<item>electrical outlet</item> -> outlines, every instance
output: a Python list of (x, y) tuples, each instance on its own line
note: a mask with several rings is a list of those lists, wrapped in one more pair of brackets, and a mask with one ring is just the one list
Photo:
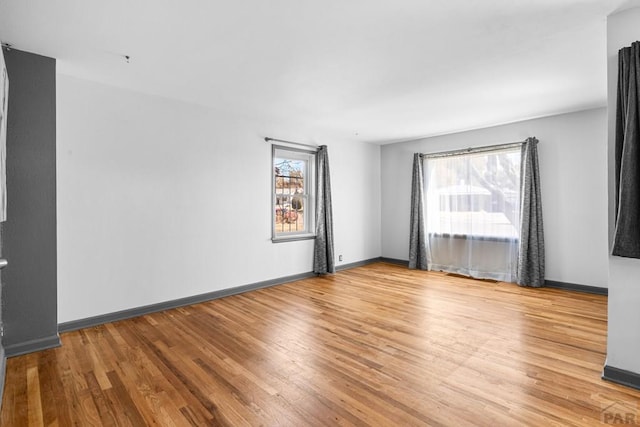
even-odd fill
[(338, 258), (338, 261), (342, 262), (343, 260), (343, 256), (340, 254)]

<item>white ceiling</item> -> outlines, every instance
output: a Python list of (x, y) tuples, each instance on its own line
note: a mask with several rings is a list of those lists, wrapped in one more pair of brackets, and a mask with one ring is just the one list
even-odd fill
[(606, 105), (606, 16), (619, 8), (639, 5), (633, 0), (231, 0), (0, 0), (0, 40), (19, 49), (56, 58), (59, 73), (197, 104), (246, 116), (323, 130), (343, 140), (357, 140), (380, 143), (411, 139)]

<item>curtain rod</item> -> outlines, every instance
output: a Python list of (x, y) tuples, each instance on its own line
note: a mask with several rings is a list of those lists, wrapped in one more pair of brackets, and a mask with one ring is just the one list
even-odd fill
[(272, 141), (277, 142), (296, 145), (314, 149), (316, 151), (319, 147), (316, 145), (306, 144), (295, 142), (278, 139), (267, 137), (263, 139), (268, 143)]
[[(459, 149), (453, 150), (434, 153), (422, 153), (421, 156), (423, 158), (434, 158), (452, 156), (458, 155), (475, 153), (502, 150), (500, 149), (514, 148), (520, 146), (527, 141), (521, 141), (519, 142), (515, 142), (495, 145), (476, 147), (471, 147), (464, 149)], [(537, 142), (534, 137), (533, 139)]]

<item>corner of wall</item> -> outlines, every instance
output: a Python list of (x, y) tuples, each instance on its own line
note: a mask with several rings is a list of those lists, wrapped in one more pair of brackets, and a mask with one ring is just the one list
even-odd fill
[[(608, 311), (607, 358), (603, 377), (622, 384), (633, 386), (640, 385), (640, 330), (632, 326), (640, 323), (640, 313), (638, 309), (640, 302), (640, 289), (637, 285), (637, 278), (640, 273), (640, 260), (608, 255), (609, 288)], [(617, 98), (618, 50), (640, 39), (640, 8), (631, 8), (615, 12), (607, 18), (607, 52), (608, 134), (608, 205), (609, 211), (608, 220), (610, 241), (614, 225), (614, 207), (615, 195), (613, 154), (615, 145), (615, 130)]]

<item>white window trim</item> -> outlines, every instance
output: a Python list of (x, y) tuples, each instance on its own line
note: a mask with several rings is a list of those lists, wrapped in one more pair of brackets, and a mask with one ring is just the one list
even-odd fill
[[(294, 148), (287, 146), (272, 144), (272, 151), (270, 168), (271, 180), (271, 216), (272, 242), (276, 243), (314, 239), (316, 236), (315, 232), (316, 216), (315, 210), (316, 202), (316, 195), (317, 151)], [(311, 157), (308, 166), (307, 176), (304, 177), (307, 197), (307, 205), (305, 208), (305, 231), (298, 232), (276, 233), (275, 221), (276, 193), (275, 189), (276, 183), (276, 177), (274, 171), (274, 161), (278, 150), (291, 153), (291, 158), (296, 159), (296, 153), (299, 153), (300, 160), (306, 160), (306, 158)]]

